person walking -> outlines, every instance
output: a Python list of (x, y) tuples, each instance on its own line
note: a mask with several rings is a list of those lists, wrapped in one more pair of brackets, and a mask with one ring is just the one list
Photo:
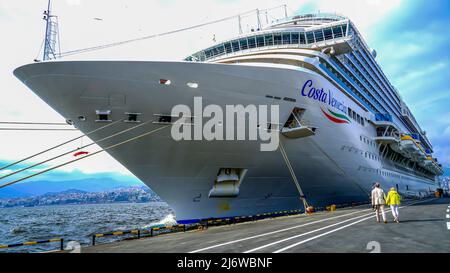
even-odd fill
[(400, 196), (394, 187), (392, 187), (389, 192), (386, 198), (386, 205), (389, 205), (391, 208), (392, 214), (396, 223), (399, 223), (399, 207), (401, 203), (401, 198)]
[(376, 182), (375, 187), (372, 191), (371, 196), (372, 204), (375, 208), (376, 214), (376, 219), (379, 224), (380, 222), (380, 210), (381, 212), (382, 218), (384, 223), (386, 224), (387, 222), (385, 213), (384, 209), (385, 201), (385, 196), (384, 191), (380, 188), (380, 183)]

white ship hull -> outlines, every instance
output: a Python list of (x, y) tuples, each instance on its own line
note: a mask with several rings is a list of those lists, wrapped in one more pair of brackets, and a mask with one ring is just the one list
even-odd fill
[[(126, 112), (139, 112), (141, 121), (154, 119), (154, 114), (170, 114), (173, 106), (183, 104), (193, 107), (194, 96), (202, 96), (203, 104), (230, 105), (280, 105), (280, 122), (286, 121), (294, 106), (306, 109), (304, 119), (317, 129), (315, 136), (296, 139), (281, 138), (298, 179), (309, 203), (316, 206), (367, 201), (374, 182), (379, 181), (385, 189), (396, 186), (401, 193), (424, 194), (435, 189), (434, 181), (397, 169), (386, 159), (374, 160), (366, 157), (365, 152), (379, 154), (376, 145), (366, 144), (362, 137), (372, 138), (376, 136), (375, 127), (370, 124), (363, 126), (355, 122), (348, 124), (333, 123), (322, 113), (323, 103), (302, 96), (301, 91), (304, 83), (311, 79), (316, 86), (331, 90), (335, 98), (354, 109), (359, 107), (322, 76), (303, 68), (273, 67), (178, 62), (55, 62), (31, 64), (17, 69), (14, 74), (46, 102), (68, 120), (73, 120), (77, 128), (86, 133), (106, 124), (96, 122), (95, 110), (111, 110), (112, 121), (123, 119)], [(174, 141), (168, 128), (154, 134), (107, 151), (172, 206), (179, 222), (218, 217), (239, 216), (303, 208), (297, 190), (279, 150), (272, 152), (261, 152), (259, 141)], [(208, 198), (219, 168), (243, 168), (248, 170), (246, 177), (240, 186), (239, 195), (234, 198)], [(158, 124), (150, 124), (98, 144), (103, 148), (162, 126)], [(89, 136), (94, 141), (136, 125), (122, 122)], [(270, 99), (265, 95), (294, 98), (296, 102)], [(159, 83), (160, 79), (169, 79), (172, 85), (166, 86)], [(199, 87), (195, 90), (185, 85), (190, 82), (198, 83)], [(87, 120), (83, 122), (79, 120), (78, 116), (85, 116)]]

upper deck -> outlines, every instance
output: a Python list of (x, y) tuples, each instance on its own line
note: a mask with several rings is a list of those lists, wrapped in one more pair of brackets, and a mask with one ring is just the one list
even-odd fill
[(315, 17), (311, 15), (297, 16), (284, 19), (270, 25), (265, 28), (242, 35), (236, 38), (221, 42), (213, 46), (195, 53), (185, 59), (187, 61), (196, 61), (201, 62), (214, 61), (220, 58), (233, 56), (239, 54), (249, 53), (270, 48), (299, 48), (320, 50), (333, 45), (338, 54), (344, 54), (350, 52), (351, 48), (348, 43), (352, 38), (352, 34), (349, 30), (349, 19), (340, 16), (326, 17), (328, 16)]
[(420, 135), (423, 145), (432, 152), (432, 146), (425, 133), (420, 127), (412, 114), (406, 106), (397, 90), (389, 81), (376, 60), (376, 52), (369, 47), (358, 30), (348, 18), (340, 15), (320, 13), (293, 16), (282, 19), (265, 27), (216, 44), (208, 48), (195, 53), (185, 59), (185, 61), (202, 62), (219, 62), (228, 58), (250, 55), (267, 50), (288, 49), (296, 49), (311, 50), (324, 53), (331, 53), (328, 62), (338, 67), (336, 69), (343, 77), (348, 79), (348, 85), (358, 91), (353, 93), (365, 94), (364, 100), (368, 99), (369, 110), (375, 114), (380, 113), (393, 115), (396, 121), (402, 125), (405, 134), (415, 133)]

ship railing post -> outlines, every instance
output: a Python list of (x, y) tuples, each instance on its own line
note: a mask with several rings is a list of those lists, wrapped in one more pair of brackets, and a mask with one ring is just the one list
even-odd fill
[(60, 250), (63, 251), (64, 249), (64, 240), (62, 237), (60, 240)]
[(95, 234), (92, 236), (92, 246), (95, 246), (96, 237)]

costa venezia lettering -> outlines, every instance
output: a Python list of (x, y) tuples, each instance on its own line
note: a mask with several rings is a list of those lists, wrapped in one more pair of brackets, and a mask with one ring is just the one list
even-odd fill
[(330, 91), (332, 90), (324, 91), (324, 88), (319, 88), (314, 86), (314, 84), (312, 80), (307, 80), (309, 81), (306, 81), (302, 88), (301, 92), (302, 96), (327, 104), (332, 107), (344, 113), (348, 112), (347, 111), (347, 107), (341, 102), (334, 98), (333, 93)]

